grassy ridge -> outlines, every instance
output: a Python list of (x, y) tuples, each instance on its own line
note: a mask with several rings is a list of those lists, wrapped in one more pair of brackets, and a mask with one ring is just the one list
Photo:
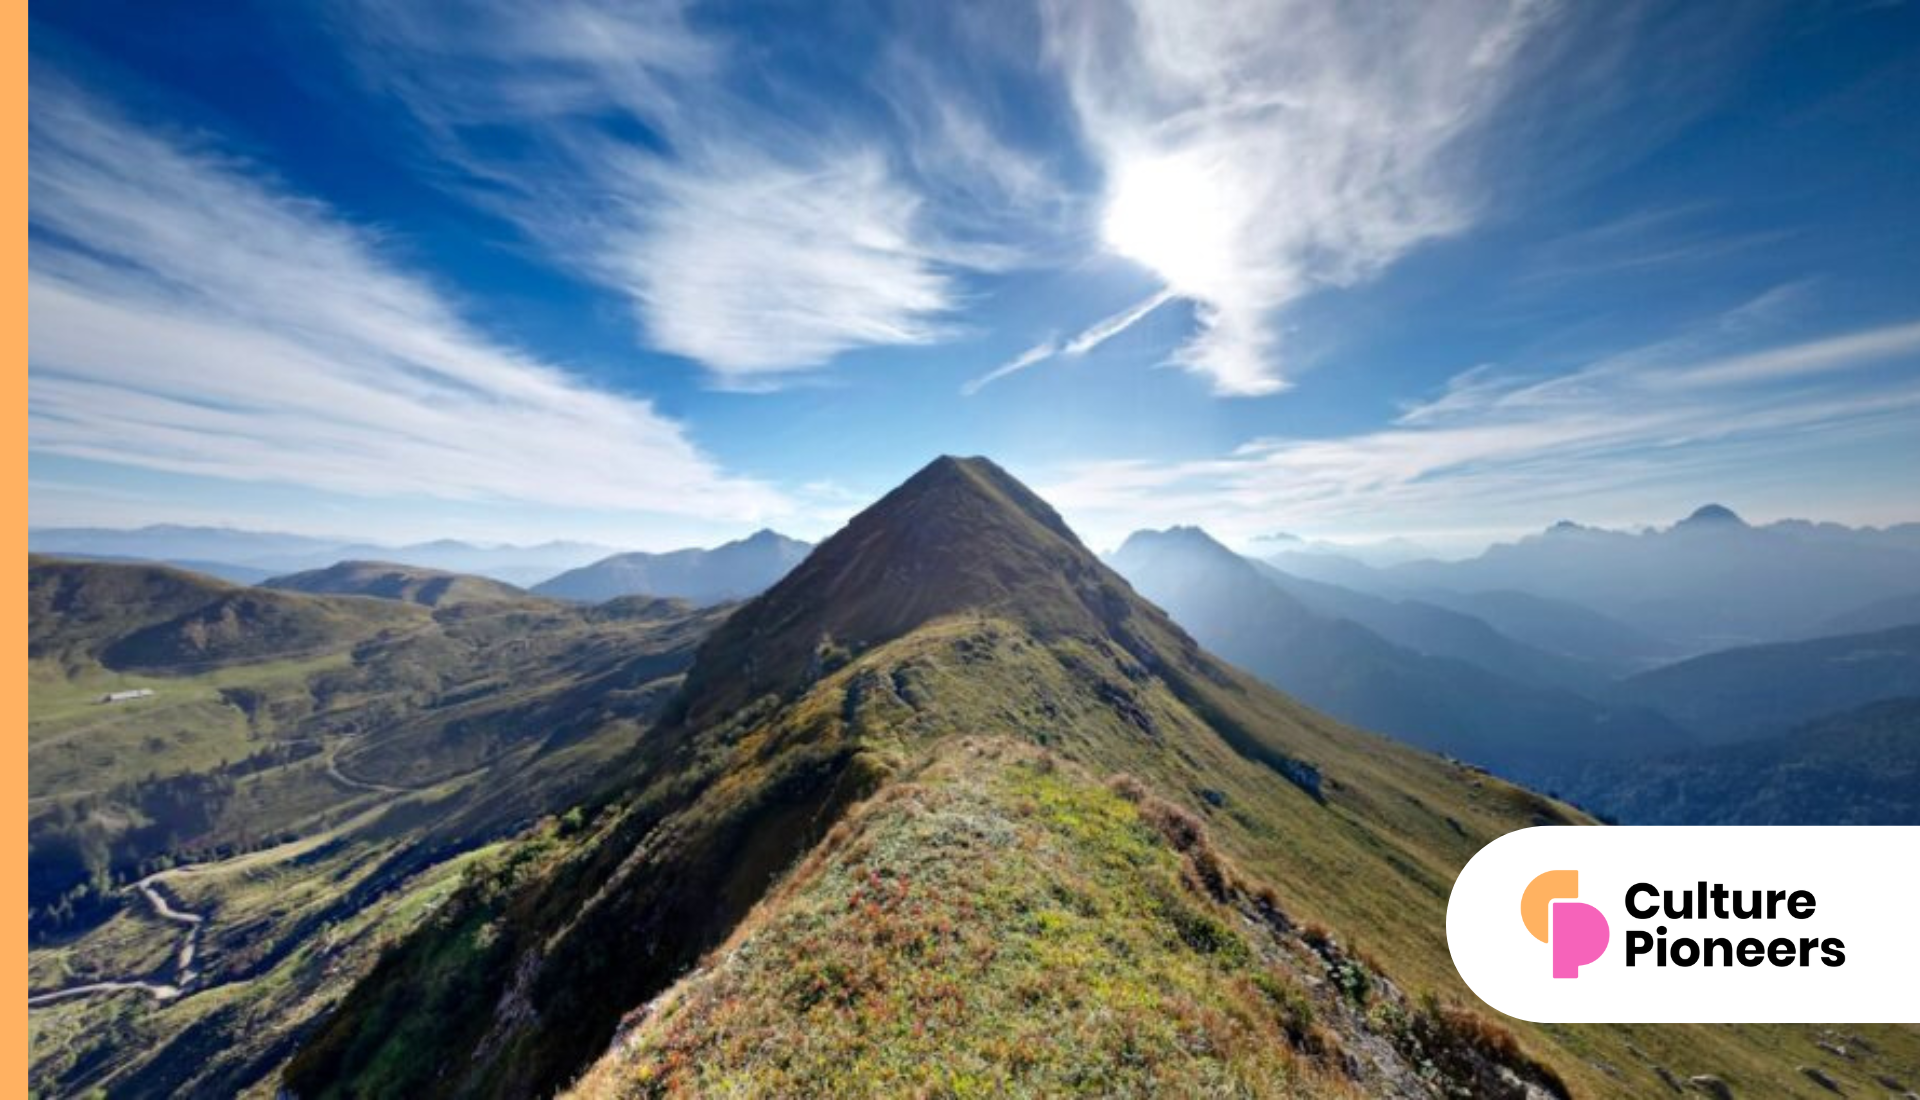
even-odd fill
[(962, 738), (944, 743), (835, 829), (697, 974), (629, 1019), (611, 1051), (569, 1093), (580, 1100), (700, 1093), (738, 1096), (1371, 1095), (1417, 1091), (1429, 1082), (1490, 1095), (1565, 1094), (1556, 1077), (1530, 1060), (1503, 1031), (1454, 1009), (1412, 1004), (1367, 963), (1342, 951), (1323, 931), (1294, 926), (1272, 889), (1251, 886), (1211, 848), (1201, 823), (1124, 778), (1106, 786), (1027, 743)]
[[(527, 1071), (544, 1066), (558, 1078), (609, 1042), (624, 1012), (652, 996), (720, 939), (779, 871), (836, 820), (837, 792), (872, 788), (935, 747), (986, 728), (1041, 745), (1098, 773), (1126, 770), (1209, 818), (1224, 849), (1288, 868), (1289, 909), (1305, 921), (1370, 928), (1362, 944), (1419, 989), (1454, 980), (1434, 945), (1450, 871), (1480, 843), (1468, 838), (1566, 811), (1467, 769), (1442, 766), (1439, 789), (1430, 759), (1314, 718), (1246, 680), (1192, 689), (1223, 721), (1292, 732), (1267, 748), (1280, 759), (1315, 757), (1328, 780), (1319, 800), (1270, 764), (1235, 750), (1158, 681), (1119, 688), (1139, 666), (1117, 649), (1075, 639), (1043, 644), (1004, 621), (963, 617), (944, 620), (864, 655), (818, 681), (803, 697), (755, 722), (753, 712), (687, 747), (695, 769), (677, 773), (688, 794), (657, 785), (633, 803), (607, 807), (593, 832), (545, 852), (514, 883), (481, 885), (382, 967), (292, 1068), (289, 1081), (302, 1096), (329, 1096), (346, 1081), (356, 1090), (518, 1094), (543, 1088)], [(460, 1012), (459, 1005), (502, 998), (525, 1005), (508, 1029)], [(469, 1076), (435, 1081), (425, 1066), (471, 1063)], [(1411, 777), (1429, 784), (1428, 799), (1410, 799), (1396, 789)], [(1379, 868), (1377, 882), (1353, 875), (1354, 867)], [(1367, 823), (1376, 817), (1400, 832), (1383, 834)]]

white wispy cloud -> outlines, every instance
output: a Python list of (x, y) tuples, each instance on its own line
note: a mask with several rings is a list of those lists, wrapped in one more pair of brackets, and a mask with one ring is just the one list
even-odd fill
[(41, 453), (351, 493), (533, 502), (749, 520), (787, 507), (782, 495), (764, 484), (728, 475), (695, 446), (681, 425), (643, 400), (603, 390), (475, 328), (436, 290), (391, 258), (388, 241), (266, 178), (259, 168), (193, 140), (150, 132), (69, 86), (36, 83), (31, 113), (30, 448)]
[(628, 193), (630, 219), (624, 228), (602, 238), (594, 252), (599, 276), (635, 301), (653, 346), (702, 362), (729, 385), (764, 386), (770, 375), (819, 366), (852, 347), (929, 344), (943, 334), (941, 319), (955, 298), (951, 281), (916, 237), (917, 197), (893, 181), (878, 156), (861, 153), (810, 166), (766, 162), (753, 155), (727, 153), (721, 165), (641, 165)]
[(1070, 88), (1084, 135), (1105, 166), (1108, 182), (1103, 234), (1108, 248), (1153, 270), (1172, 292), (1195, 303), (1200, 329), (1174, 361), (1205, 376), (1221, 395), (1260, 395), (1284, 389), (1287, 375), (1275, 314), (1318, 288), (1349, 285), (1371, 277), (1423, 242), (1458, 231), (1473, 221), (1467, 141), (1507, 88), (1521, 48), (1552, 11), (1540, 0), (1332, 4), (1293, 0), (1241, 0), (1216, 5), (1167, 0), (1083, 4), (1049, 3), (1049, 41)]
[(1920, 324), (1904, 323), (1762, 348), (1696, 350), (1694, 359), (1675, 360), (1670, 343), (1656, 353), (1615, 355), (1585, 368), (1543, 378), (1482, 366), (1461, 374), (1443, 394), (1377, 430), (1323, 439), (1262, 438), (1216, 457), (1178, 462), (1112, 461), (1074, 466), (1042, 490), (1079, 524), (1111, 536), (1142, 525), (1199, 521), (1223, 536), (1243, 540), (1276, 528), (1340, 534), (1433, 533), (1475, 525), (1524, 529), (1577, 511), (1585, 519), (1607, 519), (1609, 509), (1645, 506), (1649, 498), (1702, 501), (1763, 468), (1771, 490), (1816, 491), (1821, 467), (1802, 460), (1860, 449), (1869, 455), (1892, 439), (1913, 435), (1920, 413), (1920, 378), (1899, 366), (1920, 359)]
[[(1005, 251), (947, 238), (931, 220), (924, 195), (896, 170), (879, 137), (834, 118), (807, 120), (791, 88), (767, 100), (729, 91), (735, 50), (718, 32), (694, 27), (681, 0), (615, 5), (586, 0), (534, 4), (489, 3), (453, 10), (372, 1), (356, 8), (356, 43), (373, 78), (399, 95), (452, 162), (474, 182), (473, 196), (517, 224), (555, 260), (631, 301), (647, 345), (700, 362), (724, 388), (767, 389), (858, 348), (923, 345), (942, 338), (960, 298), (955, 272), (1003, 263)], [(994, 148), (976, 119), (956, 106), (940, 114), (921, 155), (931, 164), (967, 163), (981, 179)], [(1003, 187), (1026, 187), (1019, 164), (995, 163)], [(500, 128), (513, 128), (520, 140), (500, 145)]]
[(972, 396), (991, 383), (1055, 358), (1079, 358), (1122, 333), (1172, 299), (1172, 291), (1163, 290), (1124, 310), (1101, 320), (1066, 342), (1051, 338), (1029, 348), (997, 367), (965, 383), (961, 389), (963, 395)]

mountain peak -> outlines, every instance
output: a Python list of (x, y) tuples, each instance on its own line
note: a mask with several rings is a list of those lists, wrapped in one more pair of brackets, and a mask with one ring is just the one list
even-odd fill
[(1139, 602), (1128, 587), (1086, 549), (1055, 511), (1019, 481), (985, 458), (944, 456), (928, 464), (825, 541), (779, 583), (735, 613), (704, 646), (686, 684), (690, 718), (709, 718), (767, 692), (783, 693), (803, 684), (825, 650), (860, 651), (895, 639), (930, 621), (969, 612), (1015, 619), (1038, 636), (1101, 634)]
[(1085, 552), (1079, 541), (1054, 509), (1022, 483), (986, 457), (943, 455), (930, 462), (880, 503), (897, 495), (910, 497), (916, 494), (953, 492), (971, 496), (996, 508), (1008, 509), (1043, 527)]
[(1745, 522), (1732, 510), (1716, 503), (1710, 503), (1697, 509), (1678, 526), (1703, 526), (1724, 525), (1732, 527), (1746, 527)]
[(726, 545), (740, 547), (767, 548), (767, 547), (778, 548), (788, 546), (803, 547), (807, 544), (791, 538), (769, 528), (761, 528), (747, 536)]
[(1237, 554), (1214, 538), (1201, 527), (1186, 525), (1175, 525), (1161, 530), (1145, 529), (1133, 532), (1113, 556), (1115, 558), (1131, 558), (1168, 550), (1194, 552), (1215, 556), (1225, 555), (1237, 558)]

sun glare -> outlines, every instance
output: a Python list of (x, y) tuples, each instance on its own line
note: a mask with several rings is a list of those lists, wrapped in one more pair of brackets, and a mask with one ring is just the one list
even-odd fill
[(1163, 156), (1127, 162), (1117, 173), (1103, 221), (1103, 236), (1110, 249), (1153, 270), (1176, 292), (1197, 292), (1216, 283), (1226, 265), (1231, 238), (1231, 222), (1220, 183), (1209, 167), (1191, 157)]

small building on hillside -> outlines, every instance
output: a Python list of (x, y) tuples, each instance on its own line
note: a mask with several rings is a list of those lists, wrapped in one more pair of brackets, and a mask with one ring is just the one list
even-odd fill
[(97, 700), (101, 704), (112, 704), (154, 696), (154, 690), (142, 688), (106, 693)]

